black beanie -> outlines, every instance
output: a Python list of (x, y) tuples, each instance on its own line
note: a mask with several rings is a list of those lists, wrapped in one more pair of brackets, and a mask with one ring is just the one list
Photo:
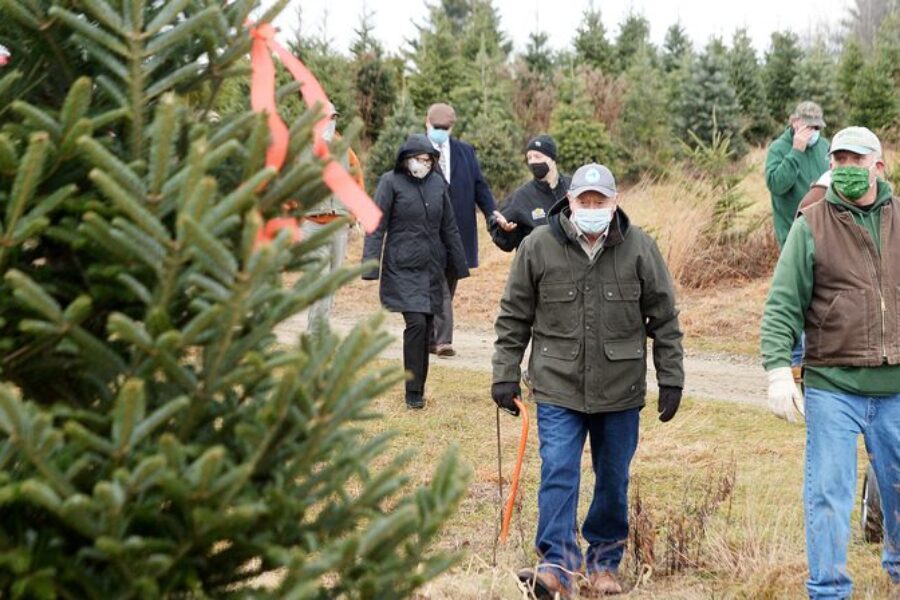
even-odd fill
[(526, 152), (533, 150), (543, 154), (555, 161), (557, 160), (557, 147), (555, 142), (552, 137), (546, 134), (540, 134), (532, 139), (527, 145)]

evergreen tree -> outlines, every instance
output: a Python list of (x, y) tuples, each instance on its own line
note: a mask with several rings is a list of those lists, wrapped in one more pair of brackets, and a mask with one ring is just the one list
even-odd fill
[(884, 20), (880, 23), (876, 38), (875, 51), (875, 55), (882, 64), (889, 66), (890, 73), (894, 80), (895, 86), (900, 87), (900, 8), (898, 10), (887, 15)]
[(771, 37), (771, 46), (766, 55), (766, 63), (764, 69), (764, 79), (769, 112), (777, 124), (783, 124), (787, 122), (788, 116), (797, 102), (797, 96), (794, 83), (802, 57), (802, 53), (796, 33), (788, 32), (774, 32)]
[(398, 74), (383, 58), (383, 50), (380, 43), (372, 37), (371, 14), (362, 14), (360, 21), (360, 27), (356, 30), (357, 36), (351, 47), (354, 58), (354, 87), (356, 94), (356, 105), (364, 126), (363, 132), (370, 143), (375, 141), (396, 100)]
[(728, 57), (730, 83), (734, 87), (741, 110), (742, 118), (742, 129), (747, 140), (757, 144), (762, 143), (769, 138), (774, 125), (767, 109), (761, 67), (746, 28), (741, 28), (736, 31), (733, 37), (732, 47)]
[(529, 41), (526, 47), (526, 51), (522, 58), (530, 71), (536, 75), (543, 79), (549, 78), (552, 73), (553, 65), (553, 61), (551, 49), (547, 45), (549, 39), (547, 33), (538, 31), (529, 34)]
[(483, 47), (474, 64), (478, 79), (459, 91), (461, 94), (476, 93), (481, 96), (476, 103), (474, 98), (458, 95), (454, 95), (454, 104), (470, 117), (463, 122), (464, 128), (454, 127), (454, 132), (474, 146), (483, 173), (494, 193), (501, 196), (515, 187), (524, 172), (521, 162), (514, 159), (520, 152), (517, 141), (523, 136), (510, 111), (512, 95), (508, 83), (498, 72), (500, 66)]
[(849, 101), (855, 91), (859, 77), (865, 66), (865, 59), (860, 44), (854, 39), (849, 39), (845, 45), (842, 52), (838, 69), (837, 80), (840, 93), (845, 102)]
[(897, 124), (900, 113), (894, 82), (891, 72), (894, 66), (878, 60), (870, 60), (862, 70), (858, 77), (856, 85), (850, 98), (851, 102), (850, 123), (853, 125), (864, 126), (874, 130), (890, 127)]
[(612, 71), (615, 61), (614, 51), (606, 36), (606, 31), (602, 21), (600, 10), (595, 9), (592, 0), (582, 16), (582, 21), (577, 30), (574, 45), (577, 64), (586, 64), (605, 72)]
[(412, 71), (408, 79), (408, 92), (416, 108), (424, 112), (434, 102), (447, 102), (453, 90), (462, 85), (468, 75), (465, 63), (460, 54), (460, 32), (454, 30), (462, 24), (455, 24), (440, 7), (430, 7), (429, 22), (426, 26), (418, 26), (419, 38), (411, 42), (411, 50), (407, 56), (412, 65)]
[[(347, 75), (353, 72), (353, 66), (349, 58), (338, 52), (333, 46), (323, 26), (318, 35), (313, 37), (302, 36), (298, 24), (294, 39), (288, 43), (289, 48), (299, 57), (320, 82), (337, 110), (341, 115), (341, 120), (348, 123), (357, 115), (356, 96), (353, 78)], [(297, 8), (298, 22), (302, 22), (302, 9)]]
[(829, 129), (835, 132), (839, 129), (838, 125), (843, 122), (845, 117), (844, 113), (846, 101), (842, 98), (838, 84), (838, 67), (834, 59), (828, 52), (823, 41), (821, 40), (807, 50), (799, 66), (798, 72), (793, 82), (793, 86), (799, 100), (811, 100), (817, 103), (822, 107), (825, 120), (829, 125)]
[(663, 50), (662, 61), (664, 72), (669, 73), (680, 68), (685, 56), (692, 52), (692, 44), (683, 26), (679, 22), (670, 26), (667, 30), (664, 41)]
[[(295, 198), (308, 207), (329, 194), (310, 146), (311, 128), (321, 114), (309, 110), (296, 121), (283, 172), (264, 166), (269, 133), (265, 116), (242, 110), (211, 121), (204, 107), (189, 105), (186, 94), (222, 78), (247, 75), (240, 63), (251, 45), (245, 22), (256, 2), (83, 2), (75, 14), (70, 1), (5, 1), (6, 16), (34, 48), (0, 78), (0, 107), (11, 101), (0, 134), (0, 423), (0, 598), (385, 598), (404, 597), (449, 565), (447, 556), (428, 547), (465, 490), (451, 453), (425, 487), (408, 493), (402, 460), (386, 456), (389, 436), (362, 437), (359, 421), (371, 418), (371, 399), (404, 379), (397, 367), (377, 368), (370, 361), (390, 342), (373, 321), (359, 325), (345, 340), (327, 331), (278, 344), (274, 328), (360, 273), (359, 266), (324, 275), (309, 254), (328, 234), (293, 244), (288, 232), (257, 242), (262, 219), (280, 215), (284, 201)], [(55, 76), (9, 98), (9, 81), (39, 70)], [(280, 571), (272, 589), (248, 589), (256, 577)], [(281, 285), (284, 271), (296, 273), (296, 283)], [(269, 21), (281, 6), (274, 6), (260, 18)]]
[(394, 167), (398, 151), (409, 135), (413, 133), (425, 133), (424, 116), (417, 115), (415, 108), (407, 95), (403, 94), (385, 124), (378, 139), (370, 149), (365, 166), (366, 185), (370, 193), (374, 194), (378, 182), (382, 174)]
[(615, 48), (616, 61), (615, 66), (617, 73), (623, 73), (629, 69), (634, 58), (642, 48), (647, 47), (653, 55), (653, 51), (650, 41), (650, 25), (645, 16), (633, 13), (628, 14), (625, 20), (620, 26), (620, 32), (616, 39)]
[(683, 140), (693, 139), (692, 133), (701, 141), (708, 144), (713, 141), (715, 131), (721, 136), (730, 138), (732, 148), (738, 157), (747, 150), (740, 129), (740, 106), (734, 89), (729, 80), (729, 71), (726, 53), (721, 40), (714, 39), (710, 42), (694, 64), (690, 74), (686, 81), (678, 121), (679, 137)]
[(623, 176), (629, 178), (636, 177), (645, 172), (659, 174), (663, 172), (673, 156), (673, 141), (669, 133), (670, 117), (667, 103), (664, 75), (652, 63), (650, 56), (646, 48), (641, 50), (635, 58), (631, 68), (626, 73), (627, 91), (625, 96), (622, 116), (621, 137), (629, 157), (627, 169)]
[(491, 59), (506, 62), (512, 50), (512, 43), (500, 29), (500, 18), (497, 10), (493, 5), (493, 0), (471, 0), (471, 9), (464, 22), (461, 44), (462, 59), (469, 63), (476, 60), (480, 52), (486, 52)]
[(607, 166), (615, 173), (619, 170), (619, 151), (615, 146), (606, 127), (593, 117), (593, 109), (580, 78), (573, 76), (565, 80), (561, 86), (560, 102), (556, 105), (551, 116), (549, 134), (554, 137), (558, 147), (558, 157), (557, 162), (561, 171), (571, 173), (581, 165), (591, 162), (598, 162)]

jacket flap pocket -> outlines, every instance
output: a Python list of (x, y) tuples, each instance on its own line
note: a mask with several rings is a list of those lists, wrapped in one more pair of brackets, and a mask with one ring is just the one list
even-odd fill
[(580, 340), (552, 339), (545, 339), (540, 342), (540, 349), (541, 355), (552, 358), (567, 360), (572, 360), (576, 359), (580, 352), (581, 343)]
[(603, 291), (604, 299), (608, 301), (636, 301), (640, 299), (641, 287), (639, 283), (629, 283), (623, 282), (619, 284), (613, 283), (603, 283)]
[(561, 283), (557, 284), (544, 284), (540, 286), (540, 297), (543, 302), (566, 302), (573, 301), (576, 297), (576, 288), (574, 283)]
[(604, 349), (607, 359), (611, 361), (639, 359), (643, 357), (645, 350), (643, 341), (639, 339), (632, 340), (610, 341), (604, 343)]

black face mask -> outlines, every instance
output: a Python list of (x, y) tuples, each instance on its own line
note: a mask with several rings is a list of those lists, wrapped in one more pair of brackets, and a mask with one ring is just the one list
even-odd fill
[(550, 166), (544, 162), (540, 162), (536, 163), (529, 163), (528, 165), (532, 173), (535, 178), (541, 180), (546, 177), (550, 170)]

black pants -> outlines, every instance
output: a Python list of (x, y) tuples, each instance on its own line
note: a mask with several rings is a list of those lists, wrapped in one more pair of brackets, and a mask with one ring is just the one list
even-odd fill
[(423, 393), (429, 365), (429, 354), (428, 350), (429, 338), (433, 329), (433, 315), (414, 312), (402, 312), (405, 322), (403, 342), (404, 369), (412, 374), (412, 379), (406, 381), (405, 387), (406, 392)]

